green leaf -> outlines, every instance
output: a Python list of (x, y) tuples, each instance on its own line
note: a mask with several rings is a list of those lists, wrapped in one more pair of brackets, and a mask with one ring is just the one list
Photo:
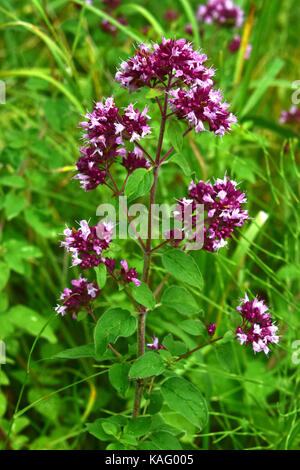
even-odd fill
[(40, 235), (47, 238), (52, 238), (57, 237), (57, 233), (53, 226), (47, 226), (42, 220), (39, 213), (32, 207), (28, 207), (25, 211), (25, 219), (28, 224)]
[(99, 289), (101, 289), (105, 286), (107, 278), (107, 270), (105, 265), (103, 264), (97, 265), (94, 269), (96, 273), (97, 284)]
[(10, 270), (7, 264), (1, 261), (0, 264), (0, 290), (2, 290), (5, 286), (9, 278), (10, 272)]
[(81, 358), (94, 357), (95, 355), (95, 347), (93, 343), (87, 345), (83, 345), (78, 347), (66, 349), (54, 355), (55, 358), (70, 359), (76, 359)]
[(288, 264), (282, 267), (281, 267), (277, 273), (278, 279), (283, 280), (299, 280), (300, 278), (300, 269), (298, 265), (294, 264)]
[(130, 378), (144, 378), (149, 377), (155, 375), (159, 375), (163, 372), (165, 368), (164, 363), (162, 359), (159, 354), (153, 351), (150, 351), (139, 357), (133, 364), (130, 369), (129, 374)]
[(161, 388), (162, 394), (166, 402), (169, 407), (182, 415), (201, 430), (206, 424), (208, 417), (208, 411), (206, 401), (197, 387), (191, 383), (180, 377), (171, 377), (164, 382)]
[(190, 334), (195, 336), (199, 336), (207, 333), (207, 331), (205, 325), (199, 321), (195, 320), (186, 320), (182, 322), (179, 325), (183, 330)]
[(165, 346), (172, 356), (179, 356), (183, 354), (187, 351), (187, 347), (186, 346), (183, 342), (174, 340), (173, 336), (170, 332), (164, 339), (163, 341), (163, 345)]
[(153, 182), (153, 173), (143, 168), (139, 168), (132, 173), (129, 177), (126, 184), (124, 194), (132, 200), (142, 196), (147, 193), (148, 193), (152, 186)]
[(7, 405), (7, 400), (5, 395), (0, 392), (0, 418), (5, 414)]
[(24, 179), (20, 176), (16, 174), (11, 174), (13, 175), (5, 175), (1, 177), (0, 178), (0, 185), (12, 187), (18, 189), (22, 189), (24, 188), (26, 184)]
[[(16, 327), (21, 329), (34, 336), (38, 335), (48, 320), (40, 315), (35, 311), (28, 307), (23, 305), (18, 305), (13, 307), (9, 310), (7, 320)], [(51, 327), (48, 325), (41, 335), (41, 337), (47, 339), (51, 343), (56, 343), (57, 339)]]
[(16, 192), (10, 191), (7, 195), (5, 199), (5, 204), (6, 216), (8, 220), (10, 220), (17, 216), (26, 206), (27, 202), (23, 195), (19, 194), (14, 193)]
[(169, 141), (172, 146), (174, 146), (175, 150), (180, 153), (182, 151), (183, 143), (183, 134), (182, 129), (178, 121), (179, 120), (172, 119), (168, 121), (167, 132), (167, 136)]
[[(105, 419), (100, 418), (95, 421), (95, 422), (86, 424), (88, 431), (91, 434), (98, 439), (103, 441), (107, 441), (111, 440), (111, 439), (110, 435), (105, 432), (104, 427), (107, 422)], [(108, 429), (109, 431), (109, 429), (106, 425), (106, 429)]]
[(153, 88), (151, 88), (147, 93), (145, 97), (148, 99), (150, 99), (164, 95), (165, 93), (164, 91), (159, 89)]
[(102, 425), (103, 429), (106, 434), (115, 436), (117, 434), (118, 430), (118, 429), (117, 425), (111, 422), (107, 421), (108, 422), (103, 422)]
[(128, 377), (129, 373), (130, 365), (126, 363), (116, 363), (111, 366), (109, 370), (109, 379), (112, 386), (119, 392), (122, 397), (125, 397), (130, 384)]
[(161, 300), (162, 304), (168, 307), (172, 308), (176, 310), (180, 313), (186, 315), (193, 315), (199, 312), (200, 309), (193, 297), (184, 287), (176, 286), (170, 286), (164, 293)]
[(172, 435), (171, 433), (164, 431), (158, 431), (151, 434), (151, 441), (161, 450), (182, 450), (182, 448), (177, 438)]
[(271, 83), (283, 67), (285, 62), (279, 57), (274, 57), (269, 63), (260, 81), (259, 85), (248, 99), (246, 104), (241, 112), (241, 117), (243, 117), (249, 113), (261, 100), (261, 99), (266, 93)]
[(99, 319), (95, 329), (94, 336), (95, 347), (96, 357), (100, 358), (106, 350), (108, 343), (113, 343), (120, 337), (126, 337), (131, 336), (134, 332), (136, 328), (136, 318), (131, 315), (129, 311), (121, 309), (115, 308), (117, 309), (110, 309), (104, 313), (100, 319)]
[(129, 422), (126, 428), (127, 432), (132, 434), (136, 437), (140, 437), (148, 433), (150, 429), (151, 425), (151, 417), (139, 417), (130, 421)]
[(197, 288), (202, 290), (203, 284), (202, 276), (198, 267), (195, 261), (191, 256), (184, 252), (178, 249), (172, 248), (163, 254), (162, 258), (162, 262), (166, 270), (177, 279)]
[(186, 176), (191, 176), (192, 172), (188, 163), (186, 159), (182, 154), (183, 153), (175, 153), (173, 156), (172, 154), (168, 161), (172, 162), (176, 164), (182, 169)]
[(139, 287), (135, 286), (132, 288), (132, 293), (135, 300), (142, 305), (152, 310), (155, 306), (155, 299), (153, 294), (147, 284), (143, 283), (142, 282), (140, 286)]
[(148, 412), (152, 415), (156, 414), (157, 413), (161, 410), (163, 403), (163, 398), (161, 392), (157, 390), (158, 391), (152, 391), (150, 395), (150, 402), (148, 408)]

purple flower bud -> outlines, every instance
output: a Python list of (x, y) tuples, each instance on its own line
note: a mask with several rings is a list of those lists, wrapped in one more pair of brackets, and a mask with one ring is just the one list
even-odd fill
[(208, 323), (210, 324), (206, 325), (206, 328), (210, 337), (214, 336), (216, 328), (216, 324), (214, 323)]
[(159, 342), (158, 337), (154, 337), (156, 338), (153, 338), (153, 343), (150, 343), (146, 345), (149, 349), (155, 350), (159, 350), (164, 349), (162, 350), (167, 350), (167, 348), (161, 344), (159, 344)]

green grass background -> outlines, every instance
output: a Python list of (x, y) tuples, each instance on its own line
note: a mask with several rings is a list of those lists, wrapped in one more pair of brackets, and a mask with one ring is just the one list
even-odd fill
[[(71, 0), (2, 0), (0, 10), (0, 78), (6, 85), (6, 104), (0, 104), (0, 338), (6, 345), (8, 362), (0, 368), (0, 448), (9, 432), (12, 449), (104, 449), (108, 443), (99, 441), (86, 432), (85, 422), (122, 413), (129, 415), (132, 404), (133, 386), (124, 398), (117, 395), (107, 379), (107, 364), (96, 365), (91, 359), (63, 360), (54, 357), (59, 351), (91, 342), (93, 326), (87, 319), (78, 322), (54, 317), (53, 309), (60, 292), (74, 276), (69, 259), (59, 247), (58, 239), (65, 223), (73, 225), (82, 218), (95, 220), (96, 206), (111, 197), (102, 187), (85, 195), (72, 179), (80, 142), (78, 124), (85, 109), (91, 109), (93, 102), (113, 93), (122, 107), (130, 101), (156, 105), (143, 93), (130, 96), (113, 81), (116, 66), (133, 52), (137, 40), (159, 40), (161, 34), (171, 37), (188, 37), (184, 31), (185, 23), (194, 21), (195, 1), (123, 1), (120, 10), (129, 20), (129, 26), (121, 27), (114, 39), (98, 27), (104, 14), (101, 1), (94, 0), (94, 8), (77, 9)], [(300, 340), (299, 293), (300, 278), (299, 261), (299, 127), (278, 125), (281, 110), (291, 107), (292, 83), (300, 79), (299, 52), (300, 6), (298, 0), (236, 1), (248, 14), (253, 4), (254, 20), (250, 38), (253, 48), (250, 60), (244, 62), (242, 54), (232, 54), (226, 49), (233, 32), (212, 26), (205, 29), (204, 37), (195, 29), (193, 40), (202, 47), (217, 70), (216, 79), (239, 122), (230, 135), (218, 140), (212, 135), (193, 135), (183, 143), (182, 156), (164, 166), (160, 176), (159, 202), (171, 203), (183, 195), (191, 177), (204, 179), (223, 176), (225, 172), (239, 181), (247, 192), (249, 213), (252, 218), (234, 237), (228, 248), (215, 255), (199, 251), (193, 255), (204, 276), (204, 288), (192, 291), (206, 321), (216, 321), (220, 335), (235, 325), (237, 299), (246, 291), (266, 299), (280, 328), (281, 340), (269, 356), (258, 355), (234, 342), (217, 347), (208, 347), (178, 364), (178, 372), (197, 384), (209, 403), (210, 421), (200, 433), (171, 410), (164, 409), (165, 420), (180, 431), (181, 446), (191, 449), (299, 449), (300, 438), (299, 407), (300, 365), (292, 362), (293, 341)], [(198, 344), (198, 338), (187, 334), (178, 325), (182, 319), (179, 313), (158, 307), (148, 319), (147, 340), (155, 333), (163, 338), (169, 332), (192, 348)], [(125, 295), (108, 282), (101, 296), (98, 313), (113, 305), (126, 305)], [(141, 271), (140, 254), (133, 241), (125, 241), (115, 247)], [(169, 24), (163, 16), (169, 6), (181, 13), (177, 21)], [(164, 275), (159, 258), (153, 275), (155, 287)], [(151, 28), (145, 37), (140, 29), (149, 23)], [(148, 149), (154, 149), (155, 139), (149, 138)], [(126, 350), (126, 341), (121, 340), (118, 348)], [(24, 410), (13, 420), (15, 410)], [(154, 111), (154, 136), (157, 129)], [(48, 319), (50, 324), (40, 333)]]

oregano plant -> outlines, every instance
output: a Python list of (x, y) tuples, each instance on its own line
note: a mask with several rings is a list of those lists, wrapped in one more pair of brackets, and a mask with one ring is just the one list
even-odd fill
[[(154, 448), (181, 449), (173, 427), (165, 422), (159, 410), (167, 406), (198, 430), (205, 427), (208, 417), (207, 404), (196, 383), (191, 383), (182, 368), (178, 374), (178, 366), (204, 347), (236, 340), (241, 344), (253, 349), (254, 354), (262, 351), (268, 355), (271, 345), (279, 341), (278, 328), (273, 321), (264, 300), (257, 297), (250, 299), (246, 293), (237, 307), (232, 329), (221, 335), (216, 334), (223, 328), (216, 322), (209, 322), (192, 293), (202, 288), (206, 273), (201, 273), (193, 252), (202, 249), (208, 257), (213, 257), (228, 244), (234, 232), (249, 219), (246, 196), (239, 184), (227, 175), (212, 175), (210, 181), (191, 181), (187, 189), (178, 188), (179, 196), (174, 206), (160, 217), (156, 207), (160, 202), (157, 197), (164, 166), (175, 156), (178, 163), (185, 136), (191, 133), (210, 133), (212, 138), (220, 138), (231, 130), (231, 125), (237, 121), (213, 81), (214, 70), (206, 65), (207, 56), (184, 39), (162, 39), (161, 43), (137, 44), (134, 56), (121, 63), (114, 79), (129, 93), (139, 93), (151, 103), (142, 109), (135, 103), (130, 103), (123, 109), (112, 96), (95, 103), (93, 109), (80, 124), (84, 131), (75, 177), (85, 192), (95, 191), (98, 186), (106, 187), (112, 194), (106, 205), (125, 214), (134, 247), (132, 251), (140, 269), (122, 255), (125, 236), (119, 236), (125, 222), (108, 216), (95, 225), (83, 218), (76, 227), (64, 229), (61, 245), (71, 254), (73, 267), (82, 272), (62, 293), (55, 312), (63, 317), (70, 315), (76, 321), (84, 311), (94, 322), (93, 343), (62, 352), (59, 357), (72, 358), (93, 357), (97, 366), (105, 364), (111, 386), (122, 399), (131, 393), (131, 408), (107, 418), (100, 417), (87, 424), (88, 431), (100, 440), (111, 442), (109, 449)], [(184, 317), (180, 325), (185, 335), (191, 335), (198, 345), (190, 350), (182, 340), (174, 339), (176, 328), (163, 338), (156, 332), (147, 330), (147, 317), (158, 315), (160, 304), (169, 310), (172, 324), (172, 312), (176, 311)], [(103, 312), (100, 298), (108, 280), (128, 298), (125, 305), (112, 302), (109, 309)], [(128, 206), (141, 198), (147, 200), (142, 217), (136, 218)], [(165, 218), (171, 224), (161, 233), (157, 233)]]

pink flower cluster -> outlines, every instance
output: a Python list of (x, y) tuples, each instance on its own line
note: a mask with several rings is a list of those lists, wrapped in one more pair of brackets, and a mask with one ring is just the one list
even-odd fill
[(137, 48), (136, 54), (126, 62), (122, 62), (120, 69), (116, 74), (116, 79), (124, 87), (132, 91), (145, 86), (165, 91), (168, 95), (171, 111), (181, 119), (186, 119), (190, 126), (195, 128), (196, 132), (207, 130), (204, 125), (206, 123), (209, 130), (220, 136), (231, 130), (231, 124), (237, 122), (236, 117), (228, 111), (229, 104), (222, 103), (223, 99), (221, 92), (213, 88), (214, 83), (212, 79), (214, 75), (214, 70), (205, 66), (207, 56), (198, 50), (194, 50), (191, 43), (183, 39), (176, 40), (163, 38), (161, 44), (155, 43), (151, 45), (140, 44)]
[[(187, 232), (196, 225), (196, 210), (198, 204), (202, 204), (206, 215), (203, 230), (204, 234), (203, 249), (211, 252), (215, 252), (228, 244), (227, 239), (232, 237), (232, 233), (236, 227), (241, 227), (248, 218), (248, 211), (242, 209), (242, 204), (246, 203), (245, 193), (237, 189), (237, 183), (229, 179), (225, 175), (223, 179), (217, 179), (213, 184), (202, 181), (195, 183), (192, 181), (189, 187), (189, 192), (186, 198), (178, 201), (179, 203), (174, 213), (174, 217), (178, 220), (184, 221), (188, 225), (183, 229)], [(188, 206), (190, 216), (186, 221), (186, 210)]]
[(97, 102), (92, 112), (86, 114), (87, 121), (79, 123), (85, 130), (83, 137), (87, 145), (80, 149), (81, 155), (76, 165), (77, 173), (74, 178), (80, 180), (82, 188), (86, 191), (93, 189), (100, 184), (105, 184), (110, 167), (118, 157), (122, 157), (122, 164), (126, 169), (129, 165), (131, 171), (137, 168), (143, 167), (146, 168), (150, 166), (148, 161), (141, 155), (138, 149), (130, 150), (128, 154), (124, 141), (131, 143), (138, 141), (152, 132), (147, 122), (150, 118), (147, 106), (141, 112), (131, 104), (121, 113), (114, 103), (113, 97), (109, 97), (105, 101)]
[(209, 130), (215, 133), (215, 135), (224, 136), (226, 132), (231, 130), (231, 124), (237, 122), (237, 118), (233, 114), (228, 111), (229, 103), (222, 103), (223, 97), (220, 91), (213, 89), (209, 86), (195, 86), (188, 89), (180, 89), (180, 88), (170, 91), (170, 106), (180, 119), (184, 118), (189, 122), (191, 126), (195, 128), (195, 132), (201, 132), (206, 131), (204, 123), (208, 124)]
[[(116, 260), (103, 256), (103, 252), (108, 248), (112, 240), (114, 228), (112, 222), (104, 223), (99, 223), (95, 226), (90, 226), (86, 220), (80, 221), (78, 230), (74, 229), (72, 230), (67, 227), (64, 231), (65, 240), (61, 242), (61, 246), (66, 248), (66, 250), (72, 254), (72, 266), (80, 265), (82, 270), (95, 267), (100, 264), (104, 264), (111, 275), (113, 275), (116, 264)], [(120, 275), (122, 280), (126, 283), (132, 282), (139, 287), (140, 283), (137, 272), (133, 267), (129, 269), (126, 260), (120, 262), (121, 266)]]
[(239, 301), (243, 303), (235, 309), (240, 313), (242, 320), (242, 325), (238, 327), (236, 331), (237, 339), (241, 344), (252, 344), (253, 352), (259, 352), (264, 351), (266, 355), (270, 350), (268, 346), (270, 343), (277, 344), (279, 341), (279, 336), (277, 335), (278, 327), (272, 322), (270, 313), (267, 313), (268, 309), (263, 300), (258, 300), (255, 296), (255, 299), (250, 301), (247, 294), (245, 294), (245, 298)]
[(88, 282), (87, 279), (80, 276), (78, 280), (72, 280), (71, 283), (73, 287), (72, 289), (66, 287), (60, 297), (61, 304), (58, 304), (55, 309), (56, 313), (63, 316), (68, 313), (72, 313), (72, 317), (76, 320), (78, 311), (82, 308), (86, 308), (89, 306), (90, 302), (96, 299), (100, 293), (97, 285), (91, 282)]
[(244, 19), (244, 12), (231, 0), (209, 0), (206, 5), (199, 5), (196, 16), (198, 20), (207, 24), (217, 23), (221, 25), (240, 27), (243, 25)]
[(194, 49), (191, 43), (183, 39), (176, 40), (162, 38), (162, 42), (149, 45), (143, 44), (137, 45), (136, 54), (127, 61), (122, 62), (120, 68), (117, 72), (115, 78), (124, 88), (128, 88), (132, 91), (145, 86), (152, 88), (166, 87), (169, 89), (181, 83), (188, 85), (195, 84), (202, 84), (211, 86), (213, 82), (211, 78), (214, 74), (213, 68), (207, 68), (203, 65), (207, 61), (207, 56), (199, 51)]
[(300, 123), (300, 108), (298, 108), (294, 105), (287, 111), (282, 111), (280, 119), (280, 123), (282, 124), (291, 123)]

